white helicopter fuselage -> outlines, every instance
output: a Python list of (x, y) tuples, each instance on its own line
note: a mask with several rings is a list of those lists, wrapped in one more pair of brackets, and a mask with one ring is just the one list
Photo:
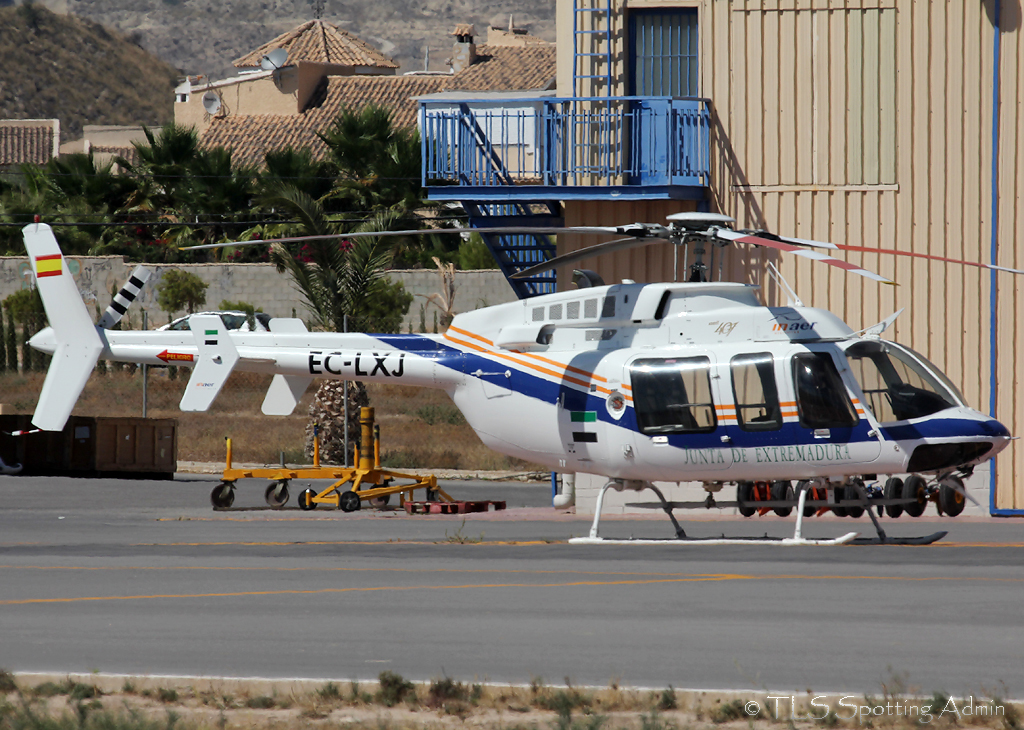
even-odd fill
[[(100, 357), (127, 362), (197, 366), (204, 358), (231, 363), (212, 379), (197, 370), (186, 391), (208, 388), (215, 394), (232, 369), (269, 373), (284, 377), (299, 394), (313, 378), (330, 378), (431, 387), (445, 390), (486, 445), (501, 453), (539, 463), (555, 471), (580, 471), (622, 480), (702, 482), (835, 479), (864, 474), (937, 473), (968, 468), (995, 455), (1007, 445), (1010, 433), (997, 421), (968, 407), (940, 372), (913, 352), (875, 337), (859, 337), (831, 312), (805, 307), (765, 307), (758, 302), (755, 287), (728, 283), (640, 284), (625, 283), (547, 295), (458, 315), (444, 335), (384, 335), (305, 332), (295, 320), (271, 320), (270, 333), (221, 330), (206, 343), (194, 324), (192, 332), (98, 330), (103, 348)], [(47, 329), (32, 339), (33, 347), (54, 353), (58, 341)], [(288, 412), (297, 399), (274, 405), (269, 393), (264, 412)]]

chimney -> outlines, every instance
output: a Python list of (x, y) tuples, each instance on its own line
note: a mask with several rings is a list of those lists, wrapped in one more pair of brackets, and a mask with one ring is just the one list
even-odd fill
[(455, 39), (450, 65), (452, 73), (458, 73), (473, 64), (476, 59), (476, 46), (473, 39), (474, 29), (473, 24), (458, 24), (452, 33)]

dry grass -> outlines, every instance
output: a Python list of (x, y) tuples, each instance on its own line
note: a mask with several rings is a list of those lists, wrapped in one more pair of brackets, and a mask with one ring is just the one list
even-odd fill
[[(259, 409), (272, 376), (240, 372), (233, 373), (208, 413), (183, 413), (177, 409), (190, 371), (180, 371), (177, 379), (171, 380), (166, 369), (152, 368), (147, 387), (148, 417), (177, 419), (178, 423), (178, 457), (179, 461), (222, 462), (225, 457), (225, 438), (231, 437), (235, 463), (277, 464), (282, 451), (288, 464), (309, 463), (303, 453), (308, 410), (315, 389), (308, 389), (293, 415), (282, 417), (264, 416)], [(527, 463), (498, 454), (484, 446), (446, 395), (440, 391), (404, 386), (371, 385), (366, 386), (382, 433), (382, 463), (393, 468), (432, 468), (481, 470), (540, 469)], [(142, 382), (140, 373), (113, 372), (92, 375), (73, 413), (81, 416), (142, 417)], [(0, 401), (13, 407), (16, 413), (32, 413), (45, 376), (41, 373), (0, 376)]]
[(989, 696), (972, 698), (971, 705), (1003, 708), (993, 716), (939, 715), (938, 705), (949, 700), (944, 696), (910, 699), (887, 694), (880, 698), (846, 695), (844, 706), (837, 695), (824, 701), (838, 710), (826, 719), (812, 720), (747, 711), (753, 703), (768, 706), (764, 693), (678, 692), (671, 688), (649, 691), (621, 688), (614, 682), (605, 689), (548, 686), (538, 677), (528, 687), (464, 683), (444, 677), (416, 686), (393, 672), (382, 672), (379, 683), (333, 682), (322, 684), (254, 681), (204, 682), (197, 686), (185, 678), (174, 683), (154, 678), (121, 679), (92, 677), (22, 686), (16, 677), (0, 671), (11, 681), (0, 693), (0, 728), (63, 730), (102, 729), (147, 730), (173, 726), (184, 728), (329, 728), (342, 726), (359, 730), (460, 730), (468, 726), (485, 730), (678, 730), (685, 728), (766, 728), (870, 727), (906, 730), (923, 725), (918, 719), (904, 715), (866, 720), (851, 716), (848, 706), (900, 702), (905, 706), (934, 707), (928, 724), (946, 729), (968, 726), (998, 730), (1021, 730), (1021, 708)]

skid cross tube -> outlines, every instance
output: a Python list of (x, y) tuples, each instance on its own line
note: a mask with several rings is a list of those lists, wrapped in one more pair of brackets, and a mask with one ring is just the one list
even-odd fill
[[(702, 538), (688, 537), (673, 515), (673, 503), (667, 501), (660, 489), (648, 482), (611, 480), (601, 488), (595, 507), (595, 516), (587, 538), (570, 538), (570, 544), (667, 544), (690, 545), (738, 545), (759, 544), (788, 546), (807, 545), (839, 545), (853, 543), (859, 535), (854, 531), (832, 539), (807, 539), (802, 536), (803, 509), (806, 503), (806, 487), (800, 490), (797, 501), (798, 515), (793, 538), (771, 538), (767, 536), (760, 538), (728, 538), (724, 536), (713, 538)], [(676, 532), (676, 537), (669, 539), (613, 539), (599, 537), (599, 530), (605, 495), (610, 488), (619, 491), (629, 489), (638, 492), (649, 488), (659, 496), (660, 505), (651, 505), (663, 509), (671, 520)]]

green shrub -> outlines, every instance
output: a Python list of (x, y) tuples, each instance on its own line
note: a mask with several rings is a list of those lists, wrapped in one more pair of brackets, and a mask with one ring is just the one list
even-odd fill
[(0, 693), (8, 693), (16, 691), (18, 690), (13, 674), (6, 670), (0, 669)]
[(448, 677), (441, 678), (443, 679), (432, 680), (428, 690), (428, 698), (427, 703), (429, 707), (436, 708), (444, 706), (446, 702), (457, 701), (464, 701), (468, 699), (469, 691), (465, 685)]
[(745, 702), (739, 698), (726, 703), (721, 703), (711, 709), (708, 714), (709, 718), (713, 723), (720, 724), (741, 719), (747, 719), (748, 715), (744, 708)]
[[(318, 689), (316, 693), (321, 699), (328, 700), (336, 700), (341, 699), (341, 693), (339, 687), (332, 682), (328, 682), (319, 689)], [(354, 692), (358, 692), (357, 688)]]
[(380, 687), (376, 700), (388, 707), (392, 707), (400, 702), (414, 692), (415, 688), (413, 684), (405, 679), (399, 674), (389, 671), (380, 672), (378, 679)]

